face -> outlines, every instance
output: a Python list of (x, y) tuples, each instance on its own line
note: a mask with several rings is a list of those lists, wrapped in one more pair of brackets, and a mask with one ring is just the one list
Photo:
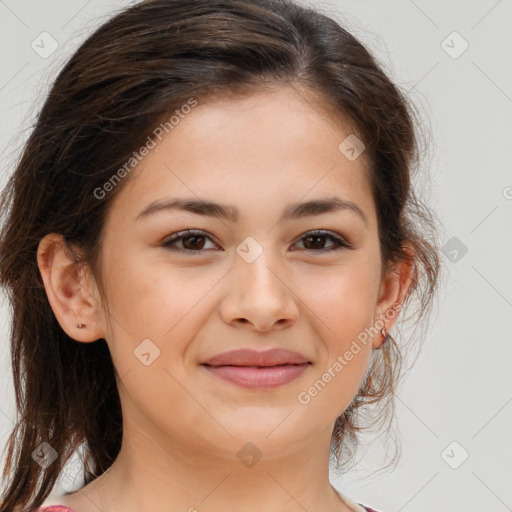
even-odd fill
[[(116, 368), (126, 428), (141, 429), (166, 443), (234, 458), (241, 446), (250, 440), (263, 454), (277, 455), (321, 436), (331, 437), (333, 423), (354, 398), (366, 372), (372, 349), (382, 342), (380, 332), (361, 343), (361, 335), (394, 300), (381, 271), (376, 212), (369, 185), (365, 154), (351, 160), (337, 148), (352, 132), (348, 124), (335, 126), (293, 89), (278, 89), (258, 95), (197, 105), (140, 162), (113, 203), (105, 225), (101, 260), (103, 281), (111, 315), (98, 313), (99, 336), (106, 339)], [(213, 368), (202, 364), (219, 354), (239, 349), (253, 350), (286, 349), (299, 354), (308, 363), (262, 368), (224, 366)], [(163, 207), (165, 202), (190, 201), (189, 207)], [(222, 205), (216, 207), (194, 204), (200, 201)]]

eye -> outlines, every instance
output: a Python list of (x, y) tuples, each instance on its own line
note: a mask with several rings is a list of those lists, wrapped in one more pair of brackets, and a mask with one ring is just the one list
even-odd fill
[[(219, 247), (213, 241), (211, 237), (201, 230), (192, 230), (188, 229), (174, 234), (163, 242), (161, 246), (174, 250), (185, 252), (201, 252), (205, 250), (205, 240), (209, 240), (214, 246)], [(344, 248), (352, 249), (352, 245), (343, 239), (329, 232), (318, 230), (305, 233), (300, 240), (304, 245), (304, 250), (318, 252), (328, 252)], [(334, 242), (328, 248), (323, 247), (328, 239)], [(177, 243), (181, 243), (181, 247), (176, 247)]]
[[(204, 240), (208, 238), (211, 242), (211, 238), (203, 232), (199, 230), (194, 230), (186, 229), (188, 230), (173, 234), (171, 237), (166, 239), (162, 245), (164, 247), (180, 251), (195, 252), (201, 252), (204, 248)], [(178, 242), (182, 242), (182, 248), (176, 247), (172, 247)]]
[[(319, 230), (314, 230), (303, 235), (300, 241), (304, 243), (305, 247), (305, 250), (319, 252), (327, 252), (337, 250), (344, 247), (349, 249), (353, 246), (341, 238), (325, 231)], [(334, 244), (326, 248), (322, 247), (327, 239), (334, 241)]]

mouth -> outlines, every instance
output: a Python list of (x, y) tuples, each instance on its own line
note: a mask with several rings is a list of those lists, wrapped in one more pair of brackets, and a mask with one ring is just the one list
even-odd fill
[(210, 374), (223, 380), (244, 388), (253, 389), (264, 389), (275, 388), (287, 384), (301, 376), (312, 363), (302, 354), (284, 349), (274, 349), (263, 352), (242, 349), (221, 354), (213, 357), (201, 364)]

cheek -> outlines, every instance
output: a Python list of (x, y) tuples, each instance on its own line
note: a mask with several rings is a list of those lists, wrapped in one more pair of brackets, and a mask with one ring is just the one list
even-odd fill
[(324, 339), (331, 340), (335, 347), (342, 348), (346, 342), (359, 334), (363, 330), (371, 325), (375, 307), (375, 302), (378, 286), (378, 276), (373, 264), (358, 256), (353, 258), (352, 262), (332, 268), (327, 271), (315, 273), (314, 278), (304, 282), (303, 292), (307, 305), (315, 316), (320, 320), (319, 327), (325, 335)]
[(331, 280), (329, 291), (317, 296), (317, 302), (310, 305), (315, 314), (315, 328), (322, 342), (315, 372), (297, 397), (300, 403), (308, 406), (310, 415), (325, 424), (331, 422), (346, 409), (358, 392), (368, 367), (372, 349), (371, 338), (365, 330), (371, 326), (372, 314), (372, 294), (362, 286), (356, 273), (344, 278), (339, 276), (338, 280)]
[(118, 251), (111, 259), (118, 264), (110, 269), (107, 293), (112, 315), (110, 322), (113, 334), (110, 343), (115, 363), (119, 363), (127, 371), (136, 361), (133, 353), (144, 340), (150, 339), (160, 352), (156, 366), (167, 366), (183, 359), (187, 345), (195, 336), (203, 321), (205, 298), (219, 278), (211, 272), (204, 271), (197, 267), (179, 267), (168, 265), (163, 261), (152, 261), (150, 265), (140, 264), (143, 258), (129, 255), (128, 251)]
[(358, 391), (368, 366), (372, 349), (370, 332), (373, 316), (378, 283), (378, 272), (375, 265), (363, 259), (352, 265), (348, 265), (323, 273), (317, 273), (313, 282), (303, 289), (304, 297), (309, 297), (306, 302), (319, 337), (323, 343), (323, 352), (319, 356), (317, 372), (311, 382), (311, 387), (305, 390), (304, 402), (310, 400), (316, 414), (323, 415), (322, 406), (332, 413), (333, 407), (338, 415), (346, 408)]
[(121, 396), (124, 408), (134, 415), (139, 408), (146, 417), (155, 422), (171, 422), (173, 409), (168, 404), (184, 403), (189, 400), (187, 407), (200, 419), (200, 410), (196, 410), (190, 402), (190, 398), (179, 383), (186, 381), (187, 375), (182, 363), (188, 343), (195, 335), (194, 326), (199, 320), (197, 316), (201, 312), (199, 297), (206, 294), (212, 284), (196, 282), (192, 283), (183, 269), (172, 269), (161, 264), (141, 265), (140, 259), (128, 257), (126, 251), (123, 256), (116, 259), (117, 265), (110, 270), (108, 295), (112, 316), (110, 320), (112, 336), (108, 343), (115, 367), (122, 380)]

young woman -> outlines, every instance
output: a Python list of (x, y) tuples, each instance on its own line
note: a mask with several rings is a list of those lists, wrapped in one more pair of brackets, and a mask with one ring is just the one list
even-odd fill
[[(415, 324), (426, 321), (438, 284), (438, 248), (431, 235), (435, 217), (411, 189), (411, 173), (418, 158), (418, 139), (410, 105), (365, 48), (337, 22), (316, 11), (287, 0), (153, 0), (137, 4), (112, 18), (84, 42), (57, 77), (2, 199), (3, 225), (0, 241), (1, 279), (13, 306), (12, 357), (19, 420), (9, 440), (1, 512), (40, 510), (85, 512), (186, 511), (343, 512), (373, 510), (335, 489), (329, 482), (329, 462), (348, 471), (356, 449), (359, 431), (374, 423), (383, 428), (390, 416), (404, 349), (412, 340), (399, 338), (395, 324), (405, 306), (416, 305), (409, 319)], [(68, 459), (79, 447), (85, 450), (83, 487), (63, 496), (48, 498)]]

